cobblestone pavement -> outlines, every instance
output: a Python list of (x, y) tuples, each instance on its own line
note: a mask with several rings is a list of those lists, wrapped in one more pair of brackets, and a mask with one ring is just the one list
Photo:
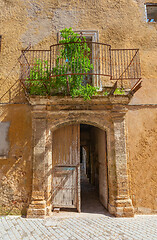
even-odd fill
[(44, 219), (28, 219), (17, 216), (0, 217), (0, 239), (5, 240), (26, 239), (24, 240), (30, 239), (31, 240), (36, 239), (69, 240), (86, 240), (93, 239), (91, 240), (114, 239), (125, 239), (138, 239), (138, 240), (142, 239), (157, 240), (157, 216), (145, 216), (139, 215), (132, 218), (116, 218), (108, 215), (94, 214), (81, 214), (71, 215), (60, 215)]

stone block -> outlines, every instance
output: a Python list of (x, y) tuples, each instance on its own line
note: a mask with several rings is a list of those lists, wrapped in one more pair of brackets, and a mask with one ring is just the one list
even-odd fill
[(119, 214), (123, 214), (123, 207), (116, 207), (116, 213)]
[(36, 218), (40, 217), (44, 218), (46, 215), (46, 209), (33, 209), (29, 208), (27, 212), (27, 218)]
[(43, 200), (44, 198), (44, 191), (33, 191), (32, 196), (32, 200)]
[(35, 207), (34, 205), (35, 209), (41, 209), (39, 210), (45, 209), (46, 206), (42, 204), (35, 204)]
[(132, 203), (131, 199), (120, 199), (116, 200), (116, 207), (132, 207)]
[(134, 207), (124, 207), (123, 209), (124, 213), (130, 213), (128, 212), (132, 213), (130, 212), (134, 213), (133, 208)]
[(45, 209), (46, 205), (45, 201), (32, 201), (30, 207), (32, 209)]
[(124, 213), (123, 213), (122, 217), (134, 217), (134, 212), (126, 212)]

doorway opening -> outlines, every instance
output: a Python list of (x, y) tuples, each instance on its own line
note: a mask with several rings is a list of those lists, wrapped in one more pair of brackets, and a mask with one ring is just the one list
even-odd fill
[(91, 125), (83, 124), (73, 124), (71, 125), (66, 125), (54, 131), (52, 135), (52, 209), (59, 208), (77, 209), (78, 212), (97, 213), (105, 213), (105, 207), (107, 210), (108, 204), (108, 197), (107, 154), (107, 136), (106, 131)]
[(104, 213), (106, 207), (107, 210), (108, 200), (108, 184), (107, 177), (108, 179), (107, 172), (107, 135), (105, 131), (91, 125), (81, 124), (80, 127), (80, 158), (81, 192), (81, 212), (96, 213)]

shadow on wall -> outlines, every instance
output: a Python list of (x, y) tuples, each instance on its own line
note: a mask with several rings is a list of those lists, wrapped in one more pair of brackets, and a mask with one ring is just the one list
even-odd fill
[[(5, 89), (1, 89), (0, 94), (0, 106), (4, 104), (26, 104), (28, 103), (26, 95), (24, 93), (24, 87), (23, 89), (21, 82), (20, 84), (20, 80), (16, 80), (18, 81), (15, 81), (13, 85), (8, 89), (5, 92)], [(5, 82), (2, 84), (2, 88), (3, 86)], [(9, 79), (5, 80), (8, 81), (8, 80)], [(6, 83), (8, 83), (7, 81)], [(10, 80), (11, 82), (11, 79)]]
[[(15, 214), (26, 215), (27, 209), (31, 201), (32, 187), (32, 181), (33, 169), (32, 162), (32, 128), (31, 107), (28, 103), (28, 100), (24, 93), (19, 81), (17, 81), (12, 87), (1, 96), (0, 101), (0, 122), (8, 123), (10, 127), (7, 136), (5, 140), (8, 144), (9, 148), (9, 152), (7, 156), (0, 156), (0, 215)], [(53, 172), (49, 171), (45, 175), (41, 184), (45, 184), (44, 183)], [(35, 140), (34, 145), (40, 144), (40, 138)], [(43, 129), (40, 130), (41, 135), (45, 134)], [(41, 153), (41, 157), (38, 158), (43, 158), (43, 153)], [(35, 188), (38, 189), (39, 185)]]
[[(21, 95), (14, 92), (14, 97), (10, 98), (10, 105), (8, 100), (7, 93), (0, 102), (4, 101), (3, 104), (0, 104), (0, 122), (5, 122), (9, 123), (9, 130), (7, 134), (7, 138), (5, 140), (9, 147), (9, 151), (8, 155), (0, 154), (0, 204), (0, 215), (15, 214), (19, 214), (26, 215), (26, 209), (30, 201), (32, 180), (32, 168), (31, 153), (32, 151), (31, 146), (32, 138), (31, 115), (30, 106), (19, 101), (22, 100)], [(19, 104), (12, 104), (17, 102)], [(8, 97), (10, 94), (8, 92)]]

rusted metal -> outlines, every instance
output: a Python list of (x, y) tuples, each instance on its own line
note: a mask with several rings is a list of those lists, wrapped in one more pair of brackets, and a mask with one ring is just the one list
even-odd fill
[(142, 85), (142, 81), (140, 81), (140, 83), (139, 81), (137, 85), (136, 83), (136, 86), (132, 89), (130, 90), (128, 94), (134, 95), (134, 93), (138, 91), (142, 86), (141, 83)]
[(69, 86), (68, 75), (67, 77), (67, 94), (70, 95), (70, 90)]
[(137, 85), (138, 85), (141, 80), (141, 82), (142, 84), (141, 77), (131, 89), (131, 92), (136, 86)]
[[(54, 78), (65, 76), (67, 79), (67, 89), (68, 87), (68, 77), (76, 75), (82, 75), (85, 82), (97, 87), (100, 89), (102, 88), (102, 82), (107, 85), (109, 80), (118, 81), (123, 87), (123, 82), (128, 81), (130, 90), (141, 78), (140, 62), (139, 53), (139, 49), (111, 49), (111, 45), (97, 42), (84, 41), (79, 42), (75, 42), (54, 44), (50, 46), (50, 50), (30, 50), (30, 49), (22, 51), (22, 56), (24, 58), (20, 59), (21, 69), (21, 80), (26, 89), (30, 88), (34, 81), (38, 81), (41, 82), (43, 78), (43, 72), (39, 65), (41, 64), (44, 71), (49, 70), (50, 74), (48, 78), (44, 81), (50, 81)], [(72, 46), (74, 50), (77, 49), (78, 44), (84, 47), (84, 44), (87, 44), (90, 49), (90, 52), (88, 57), (92, 68), (91, 70), (85, 67), (85, 56), (80, 62), (77, 56), (76, 58), (69, 59), (59, 57), (61, 52), (66, 45), (68, 47), (69, 55), (73, 58), (72, 48), (69, 47)], [(31, 76), (31, 72), (33, 68), (35, 69), (38, 74), (38, 78)], [(55, 66), (59, 66), (58, 72), (53, 70), (57, 67)]]
[[(61, 45), (75, 44), (82, 43), (82, 44), (86, 43), (90, 43), (100, 45), (104, 45), (110, 47), (111, 47), (111, 45), (103, 43), (97, 42), (91, 41), (93, 42), (89, 41), (80, 41), (82, 42), (77, 41), (79, 42), (75, 42), (63, 43), (59, 43), (51, 45), (50, 48), (54, 46), (59, 46), (59, 45), (63, 46)], [(42, 49), (41, 51), (43, 51)]]
[[(103, 75), (105, 74), (95, 73), (68, 73), (64, 74), (52, 75), (50, 76), (52, 77), (56, 77), (63, 76), (76, 75), (88, 75), (86, 74), (91, 75), (105, 76)], [(111, 75), (104, 75), (106, 76), (111, 77)]]
[(109, 96), (113, 95), (117, 87), (117, 81), (116, 81), (111, 90), (109, 94)]
[(139, 57), (139, 49), (112, 49), (111, 52), (112, 58), (111, 56), (112, 61), (111, 66), (112, 64), (112, 80), (118, 80), (123, 79), (121, 80), (133, 79), (137, 79), (137, 80), (141, 78), (140, 62)]

